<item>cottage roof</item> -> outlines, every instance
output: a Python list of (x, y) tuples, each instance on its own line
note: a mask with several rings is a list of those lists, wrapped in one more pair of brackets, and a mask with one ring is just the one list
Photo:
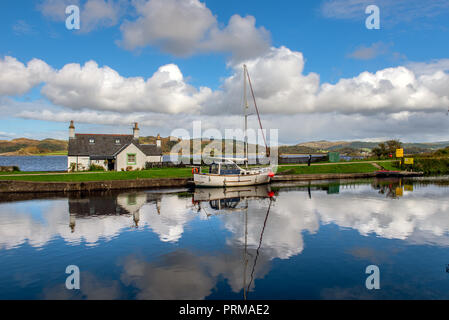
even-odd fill
[(136, 145), (145, 155), (150, 156), (160, 156), (162, 155), (162, 151), (161, 148), (154, 144), (138, 144), (140, 145)]
[(158, 156), (162, 155), (162, 150), (155, 145), (142, 145), (137, 142), (132, 135), (108, 134), (75, 134), (75, 138), (69, 140), (68, 151), (68, 156), (79, 156), (102, 157), (113, 157), (133, 142), (146, 156)]

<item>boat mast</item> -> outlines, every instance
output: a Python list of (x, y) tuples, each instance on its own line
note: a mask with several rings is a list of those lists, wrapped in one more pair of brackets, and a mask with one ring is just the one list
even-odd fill
[(248, 111), (247, 90), (246, 85), (247, 68), (245, 64), (243, 66), (244, 72), (243, 76), (244, 86), (244, 133), (244, 156), (246, 168), (248, 168), (248, 146), (247, 125)]

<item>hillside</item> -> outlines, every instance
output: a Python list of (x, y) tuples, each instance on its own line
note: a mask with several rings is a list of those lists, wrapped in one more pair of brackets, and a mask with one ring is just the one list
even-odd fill
[[(308, 153), (327, 152), (331, 151), (344, 153), (347, 154), (352, 154), (364, 152), (369, 152), (380, 143), (378, 142), (350, 141), (339, 141), (335, 142), (325, 141), (315, 141), (311, 142), (306, 142), (291, 146), (280, 146), (280, 154), (291, 153)], [(430, 152), (449, 146), (449, 141), (445, 141), (441, 142), (421, 143), (403, 143), (405, 153), (412, 154)]]
[[(279, 154), (298, 154), (321, 153), (332, 151), (344, 154), (354, 155), (363, 153), (369, 153), (371, 149), (377, 146), (380, 142), (348, 141), (338, 141), (334, 142), (321, 140), (323, 141), (315, 141), (300, 143), (293, 145), (284, 145), (279, 147)], [(41, 140), (36, 140), (24, 138), (9, 140), (0, 140), (0, 155), (31, 155), (54, 154), (66, 154), (68, 145), (66, 140), (47, 139)], [(419, 143), (403, 143), (405, 153), (410, 154), (433, 152), (439, 149), (449, 147), (449, 141), (441, 142)], [(164, 154), (168, 154), (171, 150), (180, 140), (170, 141), (170, 137), (161, 138), (162, 142), (162, 150)], [(147, 144), (156, 144), (156, 136), (140, 137), (140, 143)], [(201, 144), (202, 150), (211, 141), (207, 139), (203, 139)], [(243, 149), (243, 142), (237, 141), (238, 148)], [(183, 143), (193, 145), (193, 140), (183, 142)], [(223, 152), (225, 149), (225, 142), (222, 142)]]
[(35, 155), (53, 153), (66, 153), (68, 144), (67, 141), (61, 140), (52, 139), (36, 140), (24, 138), (18, 138), (20, 139), (6, 140), (0, 140), (0, 155)]

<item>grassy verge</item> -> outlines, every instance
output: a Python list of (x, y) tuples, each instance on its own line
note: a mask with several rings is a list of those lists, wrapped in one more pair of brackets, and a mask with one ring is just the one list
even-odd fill
[(367, 173), (379, 170), (371, 164), (367, 163), (356, 163), (354, 164), (335, 164), (310, 166), (298, 166), (280, 167), (277, 173), (292, 174), (314, 174), (337, 173)]
[(154, 169), (138, 171), (120, 172), (106, 172), (84, 173), (72, 173), (52, 175), (31, 175), (23, 176), (11, 174), (4, 177), (0, 177), (0, 180), (14, 180), (31, 181), (54, 182), (68, 182), (91, 181), (114, 180), (130, 180), (137, 179), (160, 178), (185, 178), (192, 177), (191, 168), (154, 168)]
[(38, 154), (33, 155), (35, 156), (67, 156), (67, 151), (57, 151), (55, 152), (44, 153)]
[(375, 162), (386, 170), (393, 171), (400, 171), (399, 165), (398, 161), (393, 161), (389, 162)]

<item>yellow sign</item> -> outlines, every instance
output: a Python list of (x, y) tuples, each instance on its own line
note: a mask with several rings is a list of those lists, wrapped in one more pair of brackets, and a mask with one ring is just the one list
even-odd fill
[(412, 192), (413, 190), (413, 185), (404, 185), (404, 189), (405, 191), (409, 191)]
[(396, 192), (396, 196), (401, 197), (399, 196), (403, 196), (403, 189), (399, 187), (397, 187), (395, 191), (396, 191), (395, 194)]
[(404, 156), (404, 151), (401, 147), (401, 149), (396, 149), (396, 157), (399, 158)]
[(404, 158), (404, 164), (408, 164), (412, 165), (414, 163), (414, 159), (412, 158)]

